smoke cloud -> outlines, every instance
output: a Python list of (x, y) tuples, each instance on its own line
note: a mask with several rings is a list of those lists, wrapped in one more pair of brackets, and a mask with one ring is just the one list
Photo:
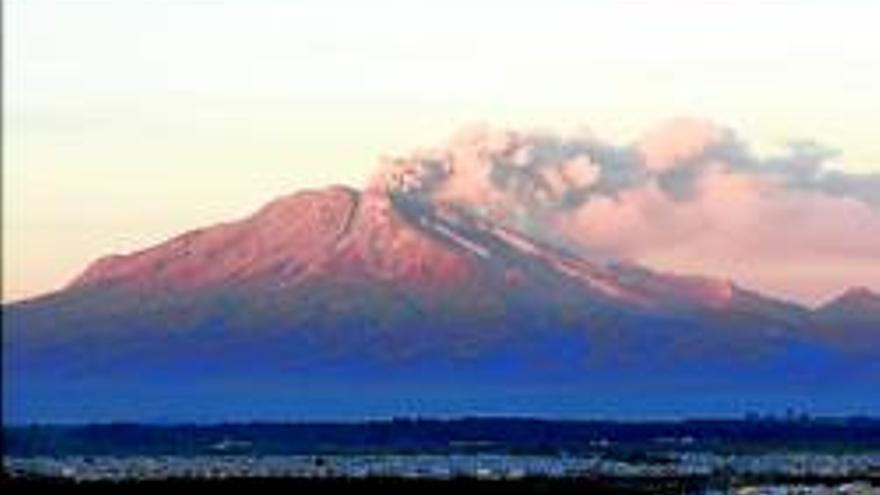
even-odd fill
[(813, 142), (797, 142), (776, 156), (760, 157), (733, 131), (705, 121), (678, 119), (659, 127), (628, 146), (615, 145), (590, 135), (562, 136), (545, 132), (518, 132), (480, 127), (467, 129), (454, 136), (446, 146), (416, 151), (409, 156), (387, 159), (374, 184), (429, 201), (453, 203), (599, 261), (622, 260), (639, 262), (660, 269), (729, 277), (748, 287), (812, 303), (825, 299), (853, 285), (867, 285), (880, 290), (880, 174), (851, 174), (829, 169), (827, 163), (838, 153)]

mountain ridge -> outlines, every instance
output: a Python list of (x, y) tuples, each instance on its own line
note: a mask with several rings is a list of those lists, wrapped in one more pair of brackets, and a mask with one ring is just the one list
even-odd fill
[[(262, 268), (270, 262), (283, 264), (288, 262), (301, 268), (325, 254), (332, 244), (341, 240), (360, 214), (360, 202), (366, 196), (369, 204), (381, 203), (371, 207), (379, 211), (378, 216), (388, 215), (389, 206), (369, 197), (379, 194), (375, 190), (363, 192), (347, 186), (335, 185), (326, 188), (303, 190), (277, 198), (250, 215), (238, 220), (194, 229), (152, 246), (126, 254), (113, 254), (99, 258), (92, 263), (62, 290), (68, 290), (115, 282), (137, 275), (137, 269), (148, 270), (147, 276), (163, 277), (159, 273), (149, 274), (150, 267), (157, 272), (168, 271), (168, 264), (186, 264), (174, 259), (185, 257), (195, 252), (213, 258), (219, 250), (216, 245), (233, 251), (232, 256), (240, 260), (240, 265), (253, 265), (255, 260), (246, 256), (253, 246), (223, 246), (249, 234), (265, 236), (267, 228), (258, 227), (260, 220), (275, 223), (276, 213), (289, 212), (295, 220), (300, 214), (296, 207), (303, 206), (308, 210), (323, 209), (324, 214), (331, 216), (329, 228), (310, 218), (304, 222), (309, 232), (298, 229), (299, 221), (290, 229), (273, 230), (277, 242), (263, 248), (261, 256), (270, 260), (259, 262)], [(682, 275), (656, 272), (631, 263), (611, 263), (612, 270), (603, 271), (594, 266), (587, 268), (592, 274), (619, 282), (621, 278), (633, 283), (657, 276), (664, 284), (678, 285), (683, 292), (691, 292), (695, 298), (705, 298), (707, 306), (722, 306), (733, 298), (735, 292), (757, 294), (740, 287), (730, 280), (696, 275)], [(576, 266), (583, 268), (588, 262), (574, 254), (561, 251), (501, 225), (493, 225), (493, 232), (520, 249), (528, 250), (532, 254), (547, 255), (564, 270)], [(163, 289), (180, 289), (192, 284), (192, 288), (198, 288), (203, 283), (219, 280), (217, 276), (190, 268), (184, 269), (179, 279), (168, 280), (182, 284)], [(304, 235), (318, 242), (303, 248), (288, 246), (279, 254), (278, 247)], [(447, 226), (446, 238), (467, 249), (479, 251), (480, 247), (450, 233)], [(316, 205), (301, 205), (307, 198), (314, 198)], [(490, 222), (473, 217), (468, 221), (486, 224)], [(283, 266), (291, 273), (293, 267)], [(801, 306), (794, 303), (784, 302), (792, 306)], [(651, 291), (657, 293), (659, 286)], [(400, 221), (392, 217), (391, 222)], [(272, 257), (265, 256), (267, 250)]]
[[(573, 400), (564, 387), (574, 387), (591, 396), (614, 401), (647, 387), (656, 398), (672, 390), (686, 391), (682, 400), (710, 400), (716, 388), (771, 394), (809, 384), (862, 375), (867, 386), (876, 384), (873, 343), (880, 332), (835, 326), (833, 332), (808, 309), (748, 291), (728, 280), (665, 274), (627, 263), (599, 264), (525, 235), (450, 202), (426, 202), (398, 190), (372, 185), (362, 191), (341, 187), (303, 191), (279, 198), (241, 220), (193, 230), (141, 251), (98, 259), (61, 292), (4, 307), (4, 401), (24, 417), (78, 416), (77, 410), (126, 416), (139, 414), (107, 398), (124, 390), (131, 403), (179, 397), (182, 418), (231, 391), (267, 414), (280, 393), (292, 409), (329, 395), (346, 404), (351, 385), (395, 397), (380, 403), (395, 410), (415, 397), (434, 408), (438, 400), (486, 401), (490, 410), (506, 409), (504, 394), (533, 389), (563, 402), (537, 402), (550, 409)], [(844, 344), (854, 334), (870, 345), (854, 353)], [(352, 410), (369, 409), (370, 398), (350, 403)], [(70, 400), (72, 390), (82, 395)]]

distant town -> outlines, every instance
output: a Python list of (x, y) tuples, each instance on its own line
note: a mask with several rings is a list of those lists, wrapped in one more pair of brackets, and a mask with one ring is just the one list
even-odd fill
[(4, 458), (4, 475), (15, 480), (51, 479), (81, 483), (180, 480), (220, 480), (305, 478), (310, 479), (343, 478), (350, 479), (397, 478), (433, 481), (463, 479), (490, 481), (508, 481), (540, 478), (597, 480), (612, 484), (616, 481), (662, 486), (678, 482), (681, 486), (702, 487), (696, 493), (712, 493), (713, 487), (718, 493), (759, 494), (795, 493), (806, 494), (880, 494), (880, 453), (846, 454), (773, 453), (750, 455), (721, 455), (709, 453), (678, 452), (673, 450), (649, 461), (621, 461), (600, 456), (548, 456), (480, 454), (422, 455), (250, 456), (245, 455), (96, 457), (85, 456), (24, 458), (14, 457)]
[(203, 426), (94, 425), (90, 426), (24, 426), (5, 429), (4, 478), (22, 483), (50, 480), (82, 484), (180, 481), (211, 482), (222, 480), (367, 480), (386, 479), (423, 481), (522, 482), (545, 480), (599, 484), (626, 489), (607, 493), (772, 494), (880, 494), (880, 422), (868, 419), (811, 419), (791, 415), (787, 420), (751, 417), (740, 421), (729, 420), (640, 423), (590, 422), (478, 418), (454, 420), (409, 420), (340, 424), (238, 424)]

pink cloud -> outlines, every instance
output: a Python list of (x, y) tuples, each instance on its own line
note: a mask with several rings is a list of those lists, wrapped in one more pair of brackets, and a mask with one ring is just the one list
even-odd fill
[(775, 180), (724, 170), (721, 166), (709, 168), (699, 179), (695, 196), (687, 201), (676, 201), (662, 192), (654, 181), (612, 198), (608, 197), (592, 200), (572, 213), (557, 217), (557, 227), (587, 247), (607, 255), (636, 260), (661, 269), (725, 276), (757, 288), (811, 303), (859, 283), (880, 285), (880, 214), (870, 206), (858, 201), (813, 192), (788, 189)]
[(650, 170), (658, 172), (672, 169), (689, 159), (698, 155), (710, 145), (722, 139), (724, 133), (720, 128), (711, 122), (693, 119), (675, 119), (643, 136), (636, 146), (643, 158), (645, 166)]
[(731, 131), (706, 121), (679, 119), (667, 123), (630, 146), (616, 147), (592, 138), (566, 139), (549, 134), (497, 131), (485, 127), (471, 128), (455, 136), (446, 146), (418, 152), (389, 162), (390, 180), (382, 184), (429, 201), (458, 204), (523, 229), (533, 236), (582, 247), (585, 254), (635, 261), (655, 268), (730, 278), (752, 288), (810, 302), (826, 298), (853, 285), (868, 285), (880, 290), (880, 196), (869, 185), (880, 182), (880, 177), (826, 173), (818, 155), (798, 153), (765, 159), (756, 158)]

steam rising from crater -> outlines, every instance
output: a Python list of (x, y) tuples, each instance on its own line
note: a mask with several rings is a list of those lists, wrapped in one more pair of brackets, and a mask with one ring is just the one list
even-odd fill
[(617, 145), (587, 134), (567, 136), (538, 131), (522, 132), (479, 127), (463, 130), (442, 147), (418, 150), (408, 156), (387, 158), (372, 185), (425, 201), (451, 203), (600, 260), (625, 258), (664, 269), (725, 275), (749, 286), (812, 302), (832, 295), (857, 282), (880, 288), (880, 174), (848, 174), (829, 169), (826, 163), (838, 153), (813, 142), (794, 143), (782, 154), (759, 157), (734, 131), (703, 120), (677, 119), (647, 133), (633, 144)]

